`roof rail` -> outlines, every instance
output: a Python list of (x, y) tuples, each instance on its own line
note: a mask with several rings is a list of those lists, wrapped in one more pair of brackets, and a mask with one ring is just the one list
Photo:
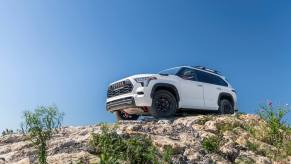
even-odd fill
[(201, 69), (202, 70), (216, 74), (221, 75), (221, 73), (219, 71), (212, 69), (202, 66), (194, 66), (194, 68)]

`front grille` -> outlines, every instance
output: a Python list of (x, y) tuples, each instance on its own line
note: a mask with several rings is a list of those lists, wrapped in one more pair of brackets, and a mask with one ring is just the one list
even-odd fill
[(107, 97), (109, 98), (117, 96), (128, 93), (132, 92), (133, 86), (131, 82), (129, 81), (131, 80), (126, 80), (124, 81), (118, 82), (113, 84), (108, 88)]

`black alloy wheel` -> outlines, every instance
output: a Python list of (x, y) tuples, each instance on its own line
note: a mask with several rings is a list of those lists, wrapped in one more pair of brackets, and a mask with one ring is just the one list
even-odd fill
[(226, 99), (222, 99), (220, 102), (219, 107), (219, 114), (233, 114), (234, 112), (234, 108), (230, 101)]
[(177, 101), (173, 94), (170, 92), (166, 90), (157, 90), (154, 95), (150, 112), (152, 116), (153, 116), (156, 118), (165, 118), (173, 116), (176, 112), (177, 108)]

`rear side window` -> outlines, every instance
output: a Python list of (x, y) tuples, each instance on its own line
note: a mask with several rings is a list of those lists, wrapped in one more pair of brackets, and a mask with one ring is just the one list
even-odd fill
[(229, 86), (228, 85), (223, 79), (217, 76), (213, 75), (212, 76), (212, 80), (215, 85), (227, 86), (225, 87)]
[(208, 83), (212, 83), (211, 80), (210, 74), (206, 73), (207, 72), (199, 71), (197, 70), (196, 72), (198, 80), (198, 81)]
[(201, 82), (209, 83), (211, 84), (223, 86), (228, 86), (228, 85), (223, 79), (218, 76), (212, 74), (197, 70), (196, 72), (198, 80)]

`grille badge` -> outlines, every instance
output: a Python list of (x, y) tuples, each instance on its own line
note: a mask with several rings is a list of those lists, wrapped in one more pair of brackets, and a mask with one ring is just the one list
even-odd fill
[(117, 90), (124, 87), (124, 82), (119, 82), (117, 83), (112, 86), (113, 88), (111, 89), (116, 90)]
[(128, 93), (132, 91), (133, 87), (132, 83), (128, 80), (124, 81), (118, 82), (114, 84), (113, 84), (108, 88), (107, 95), (108, 98), (124, 94)]

